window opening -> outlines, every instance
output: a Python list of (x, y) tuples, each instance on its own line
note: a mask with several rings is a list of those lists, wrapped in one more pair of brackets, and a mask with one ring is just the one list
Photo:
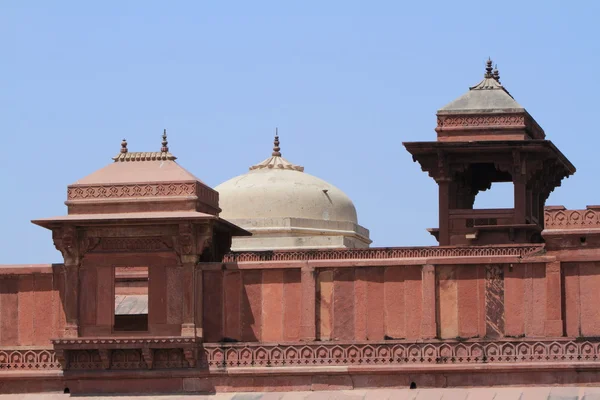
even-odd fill
[(514, 184), (511, 182), (494, 182), (489, 190), (480, 191), (475, 198), (473, 209), (510, 209), (514, 208)]
[(114, 331), (148, 331), (148, 286), (149, 280), (147, 267), (115, 267), (115, 300)]

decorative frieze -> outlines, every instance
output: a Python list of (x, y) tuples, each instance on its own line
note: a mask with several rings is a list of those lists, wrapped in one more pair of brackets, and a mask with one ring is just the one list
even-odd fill
[(218, 192), (204, 185), (197, 182), (183, 182), (179, 183), (169, 182), (165, 183), (133, 184), (82, 185), (73, 185), (68, 188), (67, 199), (69, 201), (111, 199), (151, 198), (154, 197), (175, 197), (196, 196), (199, 200), (218, 209)]
[(422, 247), (388, 248), (317, 250), (293, 250), (242, 252), (233, 252), (225, 255), (224, 262), (272, 261), (297, 261), (320, 260), (363, 259), (421, 258), (442, 257), (518, 256), (522, 257), (531, 255), (543, 249), (543, 245), (529, 245), (517, 246), (484, 246), (462, 247)]
[(525, 127), (526, 120), (524, 113), (520, 113), (516, 114), (480, 115), (439, 115), (437, 119), (439, 129), (458, 127), (461, 128), (470, 128), (474, 129), (478, 128), (497, 127)]
[(167, 251), (172, 249), (172, 239), (168, 237), (152, 237), (130, 238), (109, 238), (104, 238), (100, 239), (100, 244), (92, 252), (148, 252)]
[[(66, 350), (69, 370), (103, 370), (110, 363), (109, 369), (126, 370), (157, 368), (174, 369), (196, 367), (215, 369), (245, 367), (310, 366), (350, 366), (354, 365), (375, 366), (379, 365), (472, 364), (540, 363), (547, 366), (583, 362), (600, 362), (600, 340), (590, 338), (590, 340), (576, 340), (564, 339), (554, 340), (500, 339), (493, 341), (478, 340), (452, 341), (428, 340), (420, 342), (398, 341), (349, 343), (331, 342), (318, 342), (287, 344), (233, 343), (206, 343), (202, 345), (192, 341), (179, 343), (187, 346), (172, 346), (178, 342), (171, 339), (150, 339), (143, 341), (128, 339), (118, 339), (122, 348), (89, 348), (84, 348), (85, 343), (93, 340), (81, 340), (81, 348)], [(0, 350), (0, 370), (56, 370), (61, 369), (57, 354), (64, 350), (40, 349)], [(147, 347), (148, 341), (157, 343)], [(201, 350), (198, 360), (195, 354)], [(97, 343), (108, 347), (108, 343)], [(135, 347), (138, 343), (145, 346)]]
[(596, 341), (535, 341), (500, 340), (496, 341), (460, 341), (401, 342), (342, 344), (336, 342), (284, 345), (240, 344), (204, 344), (205, 360), (210, 368), (298, 366), (402, 365), (409, 364), (498, 364), (526, 362), (531, 363), (551, 363), (594, 362), (600, 360), (600, 343)]

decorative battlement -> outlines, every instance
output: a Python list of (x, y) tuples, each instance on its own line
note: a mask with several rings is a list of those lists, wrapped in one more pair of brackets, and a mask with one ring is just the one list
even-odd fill
[(545, 229), (569, 229), (592, 228), (600, 228), (600, 206), (596, 205), (591, 206), (587, 206), (585, 210), (568, 210), (563, 206), (556, 206), (546, 207), (544, 211), (545, 223)]

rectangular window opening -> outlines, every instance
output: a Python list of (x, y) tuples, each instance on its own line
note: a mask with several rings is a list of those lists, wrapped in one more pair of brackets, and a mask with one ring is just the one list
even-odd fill
[(148, 331), (148, 286), (149, 280), (147, 267), (115, 267), (115, 288), (114, 331), (137, 332), (143, 332)]

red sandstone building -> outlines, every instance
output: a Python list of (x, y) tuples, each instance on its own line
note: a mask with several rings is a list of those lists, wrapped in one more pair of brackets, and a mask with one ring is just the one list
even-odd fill
[[(511, 385), (600, 385), (600, 270), (600, 207), (589, 206), (584, 210), (567, 210), (560, 206), (546, 206), (546, 198), (576, 168), (545, 136), (543, 129), (510, 95), (489, 62), (483, 81), (437, 112), (437, 141), (404, 144), (408, 152), (439, 185), (439, 227), (430, 230), (440, 243), (435, 247), (313, 249), (231, 252), (232, 237), (247, 236), (251, 233), (219, 217), (219, 194), (176, 163), (164, 139), (161, 152), (130, 153), (125, 142), (113, 163), (67, 187), (67, 216), (34, 220), (36, 224), (51, 231), (55, 246), (63, 254), (63, 264), (0, 266), (0, 381), (3, 392), (41, 392), (68, 389), (72, 393), (160, 392), (281, 391), (389, 387), (449, 387)], [(514, 207), (509, 209), (473, 209), (475, 196), (495, 182), (514, 183)]]

